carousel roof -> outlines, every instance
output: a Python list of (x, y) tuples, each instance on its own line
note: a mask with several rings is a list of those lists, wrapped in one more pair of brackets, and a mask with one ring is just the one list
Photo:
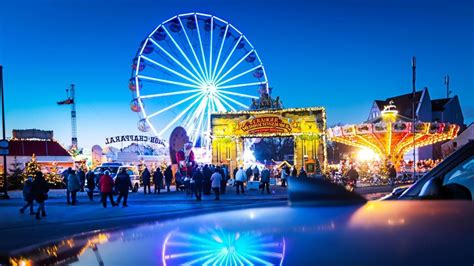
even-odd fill
[[(391, 101), (395, 105), (399, 115), (403, 116), (404, 117), (411, 117), (412, 115), (412, 108), (413, 94), (411, 93), (407, 93), (409, 94), (405, 94), (389, 98), (385, 100), (375, 100), (375, 102), (377, 106), (380, 110), (383, 110), (385, 106), (389, 105)], [(423, 90), (415, 92), (415, 106), (419, 106), (418, 105), (421, 99), (423, 92)]]

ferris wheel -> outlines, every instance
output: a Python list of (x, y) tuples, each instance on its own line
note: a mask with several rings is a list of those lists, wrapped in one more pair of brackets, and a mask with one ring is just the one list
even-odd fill
[(240, 109), (247, 109), (250, 105), (250, 100), (259, 98), (257, 91), (264, 91), (268, 92), (269, 88), (265, 69), (256, 50), (246, 37), (236, 28), (224, 20), (212, 15), (199, 13), (188, 13), (175, 16), (165, 21), (155, 28), (141, 44), (132, 65), (132, 76), (129, 82), (129, 88), (132, 92), (133, 98), (130, 105), (132, 111), (139, 113), (140, 119), (137, 124), (140, 131), (153, 133), (160, 138), (171, 131), (173, 127), (179, 125), (185, 128), (194, 146), (208, 147), (209, 143), (210, 125), (210, 116), (212, 112), (231, 111), (236, 111)]

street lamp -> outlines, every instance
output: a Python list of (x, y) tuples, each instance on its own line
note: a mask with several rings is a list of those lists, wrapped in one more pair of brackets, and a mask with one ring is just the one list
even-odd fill
[(6, 144), (6, 149), (2, 149), (3, 157), (3, 162), (4, 170), (3, 172), (4, 184), (3, 188), (4, 192), (3, 198), (5, 199), (9, 199), (8, 190), (7, 168), (7, 156), (6, 158), (8, 151), (8, 143), (6, 140), (5, 118), (4, 97), (3, 76), (3, 66), (0, 65), (0, 92), (1, 96), (2, 114), (2, 121), (3, 137), (1, 141), (1, 142)]

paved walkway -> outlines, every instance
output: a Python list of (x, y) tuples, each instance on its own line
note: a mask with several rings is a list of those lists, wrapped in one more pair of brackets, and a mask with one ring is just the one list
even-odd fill
[[(107, 206), (109, 208), (103, 208), (96, 193), (93, 203), (89, 200), (84, 192), (78, 194), (79, 203), (75, 206), (67, 205), (65, 198), (65, 190), (51, 190), (46, 205), (47, 217), (39, 221), (35, 220), (33, 216), (28, 214), (28, 210), (23, 214), (19, 214), (19, 208), (24, 204), (21, 191), (13, 191), (9, 193), (11, 200), (0, 200), (0, 235), (2, 239), (0, 243), (0, 257), (4, 258), (10, 251), (58, 239), (75, 234), (97, 230), (131, 226), (135, 224), (147, 222), (154, 222), (167, 219), (199, 214), (243, 208), (267, 206), (279, 206), (287, 204), (287, 189), (273, 185), (271, 194), (263, 194), (255, 190), (246, 191), (245, 195), (237, 195), (234, 189), (227, 189), (226, 194), (221, 196), (221, 201), (214, 201), (214, 195), (203, 195), (203, 200), (199, 202), (181, 192), (166, 192), (162, 190), (161, 194), (144, 195), (142, 189), (137, 193), (129, 193), (129, 208)], [(361, 188), (359, 193), (365, 194), (368, 199), (381, 196), (390, 189), (383, 187), (374, 188)]]

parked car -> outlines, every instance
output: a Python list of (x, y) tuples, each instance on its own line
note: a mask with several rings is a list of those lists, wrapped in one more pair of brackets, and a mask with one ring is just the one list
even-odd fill
[(474, 193), (474, 141), (470, 141), (448, 157), (442, 162), (424, 175), (416, 182), (410, 186), (404, 186), (395, 188), (392, 193), (383, 198), (383, 200), (405, 199), (445, 199), (472, 200)]

